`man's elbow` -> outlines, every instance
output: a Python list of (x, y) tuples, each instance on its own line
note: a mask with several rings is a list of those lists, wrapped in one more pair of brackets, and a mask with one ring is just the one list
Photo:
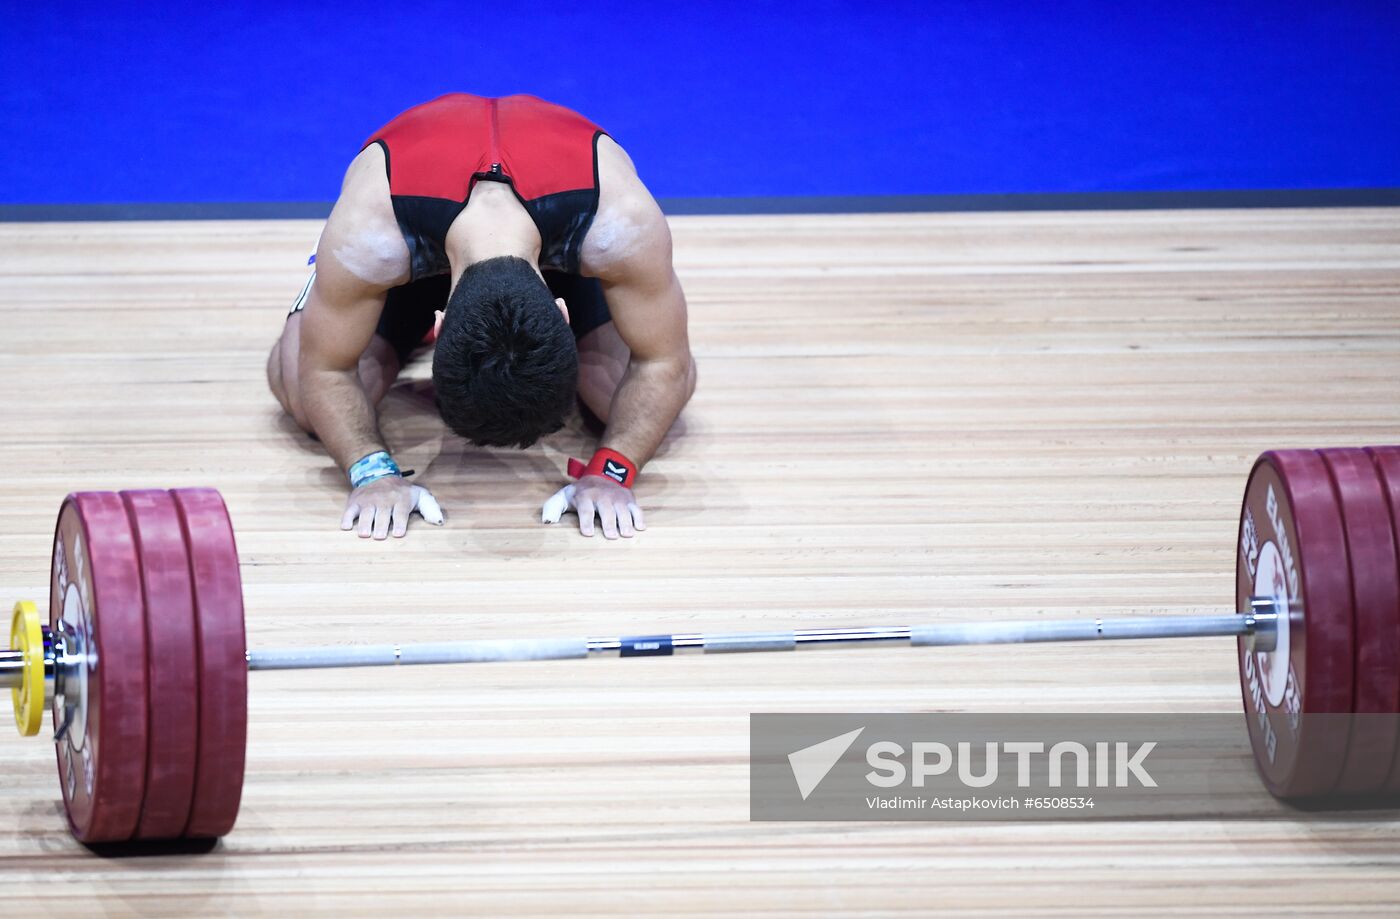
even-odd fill
[(689, 401), (695, 391), (697, 379), (696, 365), (692, 355), (687, 353), (682, 357), (666, 361), (664, 372), (671, 382), (683, 395), (682, 404)]
[(647, 386), (654, 388), (654, 391), (679, 394), (681, 406), (689, 401), (695, 391), (697, 374), (695, 362), (691, 354), (687, 353), (680, 357), (669, 357), (639, 361), (634, 357), (632, 366), (633, 372), (640, 373), (640, 378), (648, 381)]

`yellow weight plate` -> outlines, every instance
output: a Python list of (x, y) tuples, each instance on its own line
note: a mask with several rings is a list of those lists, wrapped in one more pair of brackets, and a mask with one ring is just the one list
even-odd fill
[(18, 729), (22, 736), (34, 736), (39, 732), (45, 705), (44, 658), (43, 634), (37, 606), (31, 601), (20, 601), (14, 607), (10, 641), (12, 649), (22, 652), (24, 668), (20, 685), (12, 689), (12, 701)]

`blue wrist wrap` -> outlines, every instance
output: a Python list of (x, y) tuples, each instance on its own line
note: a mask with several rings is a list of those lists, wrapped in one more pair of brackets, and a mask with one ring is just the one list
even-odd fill
[(352, 489), (356, 489), (368, 483), (384, 477), (402, 475), (400, 469), (387, 452), (380, 451), (368, 455), (355, 462), (349, 469), (348, 474)]

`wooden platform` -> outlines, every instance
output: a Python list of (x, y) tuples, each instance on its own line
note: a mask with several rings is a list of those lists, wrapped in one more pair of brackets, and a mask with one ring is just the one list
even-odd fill
[[(701, 379), (695, 400), (639, 486), (650, 529), (630, 543), (608, 543), (537, 523), (539, 504), (560, 484), (566, 454), (591, 448), (576, 427), (527, 452), (474, 450), (447, 436), (412, 380), (388, 397), (386, 430), (401, 462), (435, 487), (449, 524), (381, 545), (337, 531), (344, 483), (318, 448), (283, 421), (263, 382), (264, 355), (301, 283), (317, 226), (307, 222), (0, 225), (0, 418), (6, 439), (0, 494), (0, 597), (46, 599), (52, 522), (62, 495), (76, 489), (213, 485), (224, 491), (239, 531), (251, 645), (874, 624), (986, 618), (1216, 611), (1231, 605), (1238, 504), (1251, 459), (1266, 447), (1400, 443), (1400, 210), (676, 218), (673, 224)], [(0, 878), (9, 915), (356, 915), (708, 913), (1197, 914), (1393, 913), (1400, 898), (1400, 824), (1393, 813), (1302, 819), (1258, 792), (1250, 819), (1032, 824), (791, 824), (748, 822), (748, 713), (775, 711), (1232, 711), (1240, 705), (1232, 641), (1197, 639), (1155, 644), (868, 652), (253, 675), (247, 789), (239, 827), (212, 852), (98, 858), (66, 835), (49, 740), (0, 740)]]

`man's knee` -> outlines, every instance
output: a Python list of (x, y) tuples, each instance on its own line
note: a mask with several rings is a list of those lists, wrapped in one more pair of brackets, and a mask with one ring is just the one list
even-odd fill
[(377, 405), (384, 397), (397, 378), (402, 366), (399, 357), (392, 344), (380, 334), (376, 333), (359, 360), (357, 371), (362, 385), (372, 405)]
[(696, 364), (693, 358), (691, 358), (689, 364), (687, 375), (687, 384), (685, 400), (687, 404), (693, 396), (697, 383), (697, 373)]
[(291, 389), (295, 384), (287, 379), (294, 374), (295, 368), (287, 368), (283, 356), (284, 342), (280, 338), (270, 352), (267, 364), (267, 377), (270, 390), (286, 413), (299, 427), (309, 433), (314, 433), (309, 422), (300, 410), (299, 400), (295, 399)]
[(290, 409), (285, 391), (283, 380), (281, 349), (282, 343), (280, 339), (273, 345), (268, 357), (266, 368), (266, 372), (269, 388), (282, 406), (290, 413)]

